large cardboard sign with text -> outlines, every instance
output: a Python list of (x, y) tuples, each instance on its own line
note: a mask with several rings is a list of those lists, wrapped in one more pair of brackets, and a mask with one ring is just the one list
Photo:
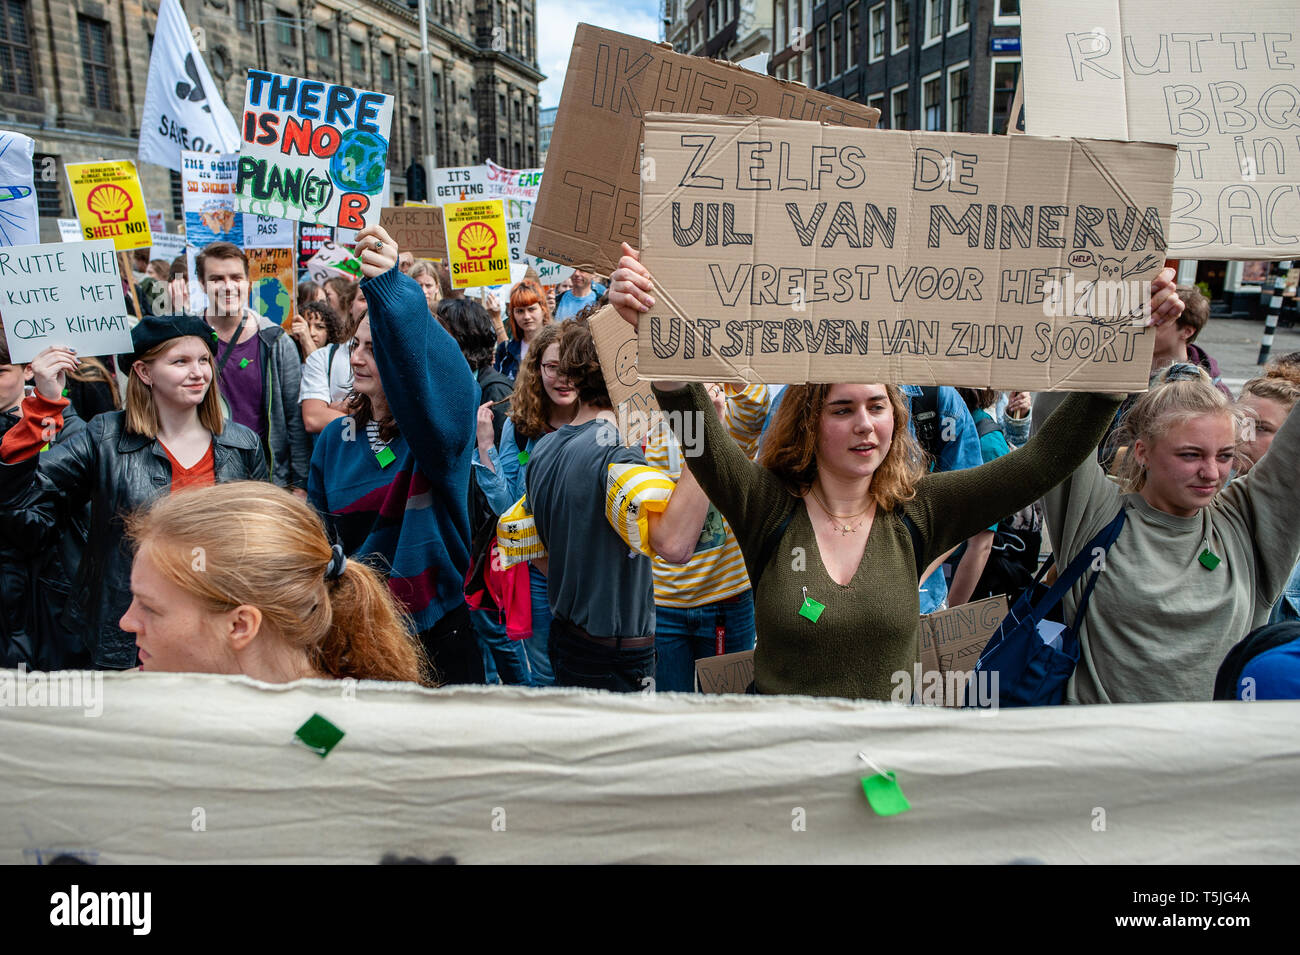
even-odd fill
[(616, 267), (622, 241), (637, 244), (639, 233), (640, 184), (643, 168), (639, 151), (641, 118), (654, 110), (704, 114), (741, 114), (793, 118), (864, 128), (876, 125), (880, 110), (753, 72), (724, 62), (677, 54), (665, 46), (586, 24), (578, 24), (547, 159), (548, 172), (542, 180), (526, 252), (554, 262), (607, 274)]
[(448, 253), (442, 207), (408, 205), (385, 208), (381, 211), (380, 224), (394, 240), (401, 251), (411, 252), (415, 257), (446, 261)]
[(612, 305), (607, 305), (591, 316), (589, 323), (602, 372), (612, 405), (617, 414), (619, 433), (625, 445), (638, 446), (644, 437), (657, 426), (662, 414), (649, 382), (640, 378), (637, 371), (637, 336), (631, 326), (620, 317)]
[(1208, 0), (1039, 0), (1022, 5), (1026, 132), (1036, 136), (1088, 136), (1171, 143), (1178, 147), (1169, 247), (1170, 256), (1200, 259), (1286, 259), (1300, 253), (1300, 54), (1300, 5), (1293, 0), (1253, 0), (1249, 3), (1225, 4)]
[(642, 260), (656, 279), (655, 306), (640, 318), (638, 365), (642, 378), (779, 383), (882, 382), (1044, 390), (1145, 390), (1153, 338), (1143, 327), (1149, 282), (1163, 268), (1174, 156), (1171, 146), (1107, 141), (859, 130), (786, 120), (651, 114), (645, 122), (645, 156), (656, 164), (656, 176), (643, 182)]

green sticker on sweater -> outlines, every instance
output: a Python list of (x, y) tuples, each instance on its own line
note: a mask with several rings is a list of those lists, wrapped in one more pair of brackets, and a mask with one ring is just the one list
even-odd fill
[(295, 733), (295, 739), (324, 759), (345, 735), (343, 731), (326, 719), (318, 714), (313, 714)]
[(517, 459), (518, 463), (521, 467), (527, 464), (531, 454), (527, 451), (519, 451), (517, 454)]
[(1199, 562), (1207, 569), (1213, 571), (1221, 562), (1221, 558), (1206, 549), (1198, 557)]
[(385, 447), (375, 454), (378, 463), (381, 468), (385, 468), (395, 460), (395, 455), (389, 447)]
[(862, 777), (861, 782), (864, 793), (872, 809), (880, 816), (893, 816), (910, 810), (911, 806), (898, 784), (895, 773), (891, 771), (884, 775), (878, 774)]
[(799, 614), (814, 623), (818, 621), (825, 609), (825, 605), (811, 598), (805, 596)]
[(246, 369), (251, 362), (248, 358), (242, 358), (239, 363), (239, 369)]

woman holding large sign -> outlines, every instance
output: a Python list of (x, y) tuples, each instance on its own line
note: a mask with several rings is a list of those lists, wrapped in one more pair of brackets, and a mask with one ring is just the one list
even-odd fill
[(96, 668), (126, 669), (136, 666), (137, 649), (134, 636), (120, 629), (119, 621), (130, 602), (131, 557), (125, 541), (123, 519), (160, 496), (181, 488), (250, 479), (269, 480), (267, 466), (257, 434), (238, 424), (224, 422), (213, 366), (214, 345), (211, 330), (199, 319), (187, 316), (156, 316), (143, 318), (132, 331), (133, 354), (118, 356), (121, 367), (130, 369), (124, 410), (97, 415), (82, 431), (36, 455), (51, 430), (61, 429), (66, 369), (38, 384), (38, 393), (24, 402), (24, 419), (6, 435), (0, 467), (0, 525), (6, 536), (32, 549), (53, 546), (62, 532), (59, 514), (75, 513), (86, 500), (92, 505), (86, 550), (72, 589), (74, 602), (69, 611), (81, 626)]
[[(661, 381), (654, 388), (661, 407), (679, 429), (684, 415), (692, 414), (704, 429), (701, 457), (690, 463), (702, 487), (736, 532), (754, 589), (756, 616), (755, 686), (759, 692), (890, 699), (896, 674), (910, 675), (917, 655), (919, 618), (918, 583), (933, 560), (1001, 517), (1038, 499), (1092, 454), (1123, 396), (1072, 394), (1024, 448), (982, 466), (965, 471), (925, 474), (919, 449), (907, 428), (907, 403), (893, 384), (810, 384), (790, 386), (766, 438), (759, 463), (751, 462), (719, 424), (703, 386)], [(627, 245), (611, 283), (610, 300), (631, 325), (653, 304), (653, 278)], [(1166, 270), (1153, 285), (1152, 321), (1173, 320), (1183, 307), (1174, 290), (1172, 270)]]

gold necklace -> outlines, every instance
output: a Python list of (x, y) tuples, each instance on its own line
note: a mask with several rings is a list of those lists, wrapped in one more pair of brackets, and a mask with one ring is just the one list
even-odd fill
[(871, 509), (873, 502), (869, 502), (865, 510), (853, 515), (837, 515), (831, 512), (829, 508), (811, 484), (809, 490), (825, 513), (831, 520), (831, 527), (840, 532), (842, 536), (855, 532), (862, 523), (860, 519), (857, 524), (852, 526), (846, 523), (836, 523), (842, 521), (846, 521), (864, 517)]

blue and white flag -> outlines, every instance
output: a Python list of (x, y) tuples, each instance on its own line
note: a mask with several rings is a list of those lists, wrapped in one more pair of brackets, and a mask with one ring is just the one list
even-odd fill
[(37, 198), (35, 194), (33, 165), (34, 141), (26, 135), (8, 131), (0, 131), (0, 246), (28, 245), (40, 243)]

